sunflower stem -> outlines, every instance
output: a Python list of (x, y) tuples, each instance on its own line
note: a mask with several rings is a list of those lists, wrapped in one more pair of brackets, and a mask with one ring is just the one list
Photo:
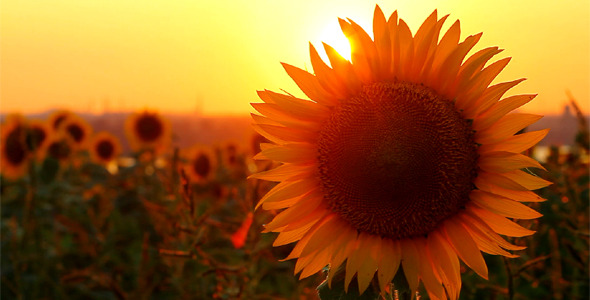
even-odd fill
[(513, 281), (513, 277), (511, 269), (509, 262), (507, 258), (503, 256), (502, 258), (503, 258), (507, 273), (508, 296), (508, 299), (511, 300), (513, 299), (514, 295)]

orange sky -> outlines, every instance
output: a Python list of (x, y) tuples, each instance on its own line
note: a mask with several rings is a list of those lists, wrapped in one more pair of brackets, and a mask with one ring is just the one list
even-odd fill
[(513, 56), (512, 61), (499, 77), (498, 82), (525, 77), (529, 79), (516, 87), (512, 93), (538, 93), (539, 97), (522, 110), (543, 114), (560, 113), (566, 101), (565, 90), (571, 90), (585, 114), (590, 112), (590, 2), (578, 0), (551, 1), (547, 0), (448, 1), (345, 1), (287, 0), (145, 1), (85, 0), (19, 1), (0, 1), (0, 112), (38, 112), (54, 108), (66, 108), (85, 112), (124, 111), (148, 108), (171, 112), (198, 112), (206, 114), (247, 114), (251, 109), (248, 103), (257, 101), (256, 89), (285, 90), (296, 95), (302, 95), (280, 66), (281, 61), (311, 70), (308, 55), (308, 41), (321, 48), (320, 40), (335, 44), (344, 37), (330, 35), (338, 25), (336, 17), (351, 18), (370, 32), (374, 5), (379, 4), (387, 16), (396, 9), (414, 32), (433, 9), (438, 8), (439, 15), (450, 14), (444, 30), (457, 19), (461, 19), (462, 37), (483, 31), (484, 35), (475, 49), (496, 45), (506, 50), (498, 57)]

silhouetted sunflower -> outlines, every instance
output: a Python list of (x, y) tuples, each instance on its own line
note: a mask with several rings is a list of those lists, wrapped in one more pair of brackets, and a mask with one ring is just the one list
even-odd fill
[(66, 110), (60, 110), (53, 112), (48, 118), (48, 123), (51, 129), (55, 130), (59, 129), (63, 122), (70, 117), (74, 115), (75, 114), (70, 111)]
[(161, 116), (156, 112), (151, 112), (145, 111), (140, 113), (134, 113), (128, 117), (125, 123), (125, 131), (128, 139), (133, 150), (136, 151), (151, 149), (156, 151), (156, 153), (160, 153), (164, 151), (170, 142), (171, 129), (168, 121)]
[(487, 65), (490, 59), (501, 51), (496, 47), (485, 48), (465, 58), (482, 34), (470, 36), (460, 43), (460, 29), (458, 20), (440, 37), (440, 30), (447, 16), (438, 19), (436, 10), (429, 16), (414, 35), (395, 11), (387, 21), (380, 8), (376, 6), (373, 23), (373, 39), (354, 21), (339, 20), (342, 30), (350, 42), (352, 51), (351, 62), (344, 59), (331, 47), (323, 44), (331, 66), (322, 61), (314, 47), (309, 47), (314, 74), (284, 63), (286, 71), (311, 101), (269, 91), (260, 91), (259, 96), (265, 103), (251, 104), (262, 115), (253, 115), (256, 130), (273, 142), (261, 145), (262, 151), (255, 158), (282, 162), (281, 166), (251, 177), (280, 182), (261, 199), (258, 205), (266, 209), (285, 209), (266, 225), (265, 232), (280, 232), (274, 246), (297, 242), (288, 259), (297, 259), (295, 270), (304, 279), (330, 264), (329, 284), (340, 264), (345, 266), (345, 289), (356, 274), (360, 293), (366, 290), (375, 274), (382, 292), (401, 267), (412, 290), (416, 290), (422, 281), (431, 299), (457, 299), (461, 286), (459, 258), (481, 276), (487, 278), (488, 269), (480, 251), (515, 258), (508, 250), (519, 250), (525, 247), (511, 245), (498, 234), (518, 237), (533, 234), (510, 219), (536, 219), (540, 214), (519, 202), (542, 201), (532, 190), (551, 184), (528, 172), (524, 168), (542, 168), (538, 162), (520, 153), (537, 143), (546, 135), (547, 130), (515, 134), (542, 117), (523, 113), (508, 113), (533, 99), (535, 95), (516, 95), (500, 100), (505, 93), (524, 79), (489, 85), (510, 60), (506, 58)]
[(111, 162), (116, 159), (120, 155), (121, 151), (121, 146), (119, 140), (114, 136), (108, 132), (102, 131), (94, 135), (90, 143), (89, 150), (91, 158), (96, 163), (105, 165)]
[(217, 161), (215, 156), (213, 152), (208, 148), (201, 146), (194, 146), (186, 151), (185, 156), (187, 160), (187, 165), (185, 166), (185, 170), (190, 179), (194, 182), (201, 182), (206, 181), (212, 178), (215, 174), (217, 166)]
[(27, 120), (27, 128), (25, 136), (25, 142), (27, 149), (27, 151), (33, 154), (37, 160), (41, 160), (44, 158), (47, 147), (49, 145), (50, 137), (52, 131), (50, 127), (47, 122), (39, 120)]
[(47, 156), (57, 160), (63, 164), (69, 162), (74, 152), (74, 143), (69, 136), (62, 132), (58, 132), (52, 135), (47, 147)]
[(29, 160), (29, 154), (26, 143), (26, 121), (21, 115), (10, 115), (6, 117), (5, 123), (1, 127), (1, 150), (0, 154), (1, 168), (0, 170), (3, 176), (10, 179), (17, 179), (23, 176), (27, 171)]
[(77, 115), (73, 114), (65, 119), (60, 125), (58, 129), (62, 131), (71, 138), (72, 145), (74, 149), (80, 149), (85, 148), (90, 140), (93, 130), (91, 126), (83, 119)]

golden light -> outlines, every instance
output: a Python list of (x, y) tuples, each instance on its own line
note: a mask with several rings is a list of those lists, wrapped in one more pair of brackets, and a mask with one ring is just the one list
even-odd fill
[(329, 62), (328, 58), (323, 50), (323, 46), (320, 42), (323, 42), (329, 45), (335, 49), (342, 57), (350, 61), (351, 59), (351, 48), (349, 43), (347, 39), (343, 33), (338, 23), (334, 21), (329, 23), (324, 26), (322, 31), (321, 31), (318, 39), (320, 43), (314, 43), (314, 45), (318, 51), (323, 60), (327, 63)]

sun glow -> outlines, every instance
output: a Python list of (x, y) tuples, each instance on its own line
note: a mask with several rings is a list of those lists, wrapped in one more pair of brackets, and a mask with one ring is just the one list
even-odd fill
[[(350, 45), (348, 41), (337, 22), (332, 22), (327, 24), (321, 32), (319, 37), (319, 41), (329, 45), (335, 49), (342, 57), (350, 61), (351, 59), (351, 49)], [(319, 43), (314, 45), (325, 62), (329, 62), (328, 58), (323, 50), (320, 50), (324, 47)]]

